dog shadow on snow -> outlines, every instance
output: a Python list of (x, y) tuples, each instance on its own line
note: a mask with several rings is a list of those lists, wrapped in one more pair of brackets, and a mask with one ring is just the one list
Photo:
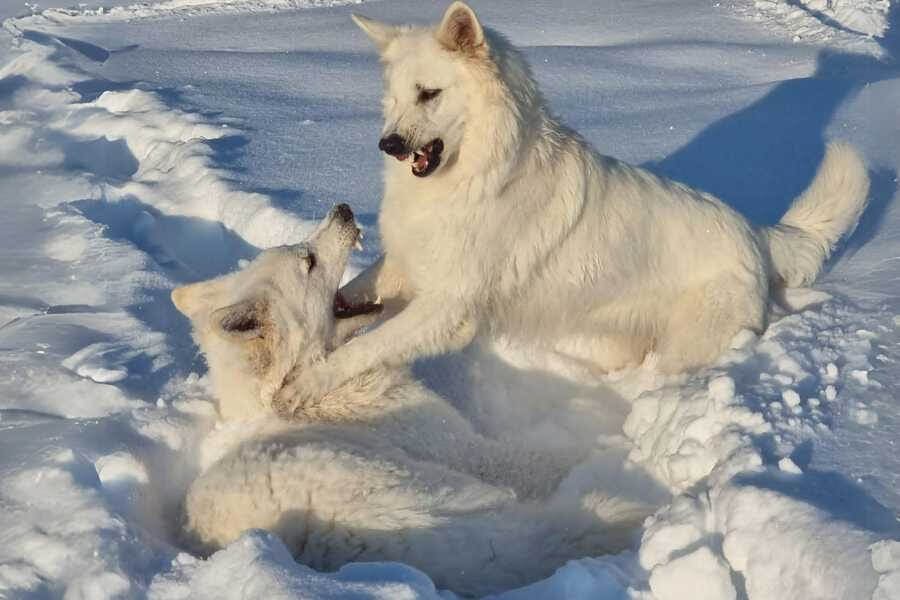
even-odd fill
[(736, 476), (734, 483), (740, 486), (748, 486), (771, 491), (811, 506), (825, 513), (832, 519), (880, 536), (895, 538), (900, 535), (900, 525), (894, 512), (877, 501), (859, 485), (840, 473), (820, 470), (807, 467), (812, 461), (812, 443), (806, 442), (797, 448), (791, 458), (804, 469), (802, 476), (773, 470), (756, 473), (748, 473)]
[[(807, 77), (784, 81), (755, 103), (708, 126), (684, 146), (660, 162), (643, 165), (652, 171), (714, 194), (757, 224), (775, 224), (791, 203), (809, 185), (824, 154), (827, 130), (839, 108), (870, 84), (900, 77), (900, 4), (894, 3), (889, 14), (889, 31), (879, 42), (884, 52), (883, 58), (825, 49), (819, 52), (815, 74)], [(811, 469), (812, 443), (799, 445), (792, 458), (804, 469), (803, 477), (772, 471), (737, 476), (734, 483), (768, 489), (814, 506), (834, 519), (880, 535), (900, 536), (900, 527), (893, 512), (881, 504), (861, 486), (839, 473)], [(883, 224), (888, 208), (898, 195), (897, 173), (890, 169), (881, 168), (870, 171), (871, 184), (869, 204), (853, 234), (835, 252), (826, 268), (842, 258), (850, 256), (876, 236)], [(768, 464), (778, 460), (774, 455), (765, 457)], [(765, 450), (766, 440), (757, 440)]]
[[(715, 195), (758, 224), (775, 224), (791, 203), (808, 185), (824, 155), (825, 132), (841, 105), (851, 100), (867, 85), (886, 79), (900, 77), (900, 5), (894, 4), (889, 15), (890, 29), (880, 43), (884, 52), (883, 58), (824, 49), (818, 55), (816, 71), (812, 76), (788, 80), (777, 85), (765, 96), (751, 105), (708, 126), (684, 146), (660, 162), (644, 165), (653, 171)], [(855, 232), (832, 257), (831, 264), (845, 254), (854, 252), (874, 237), (881, 227), (885, 214), (897, 191), (896, 173), (889, 169), (878, 169), (870, 172), (871, 181), (870, 202)]]

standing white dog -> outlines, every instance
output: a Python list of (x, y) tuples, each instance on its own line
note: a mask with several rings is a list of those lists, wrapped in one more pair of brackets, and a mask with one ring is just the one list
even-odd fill
[(384, 297), (388, 309), (404, 307), (383, 325), (337, 350), (319, 367), (299, 374), (286, 395), (296, 399), (296, 392), (312, 397), (361, 371), (382, 363), (398, 364), (463, 346), (479, 331), (532, 345), (589, 373), (601, 373), (639, 364), (652, 352), (661, 372), (678, 372), (712, 362), (740, 329), (764, 330), (771, 288), (812, 283), (838, 239), (854, 225), (866, 204), (869, 181), (860, 157), (848, 145), (830, 144), (814, 181), (775, 227), (757, 228), (716, 198), (599, 154), (549, 115), (526, 62), (500, 35), (484, 29), (469, 6), (455, 1), (437, 27), (393, 26), (354, 16), (356, 22), (378, 46), (385, 69), (384, 130), (379, 146), (386, 154), (380, 226), (384, 257), (342, 290), (342, 300), (351, 305)]

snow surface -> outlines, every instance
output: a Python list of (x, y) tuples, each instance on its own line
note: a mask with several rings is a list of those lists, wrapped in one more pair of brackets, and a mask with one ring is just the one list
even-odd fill
[[(0, 2), (5, 20), (0, 49), (0, 396), (0, 598), (450, 598), (423, 574), (400, 564), (353, 564), (329, 575), (295, 563), (277, 538), (254, 531), (208, 558), (190, 556), (179, 547), (178, 504), (189, 482), (229, 436), (216, 421), (203, 364), (167, 294), (173, 286), (231, 270), (263, 247), (298, 241), (334, 202), (348, 201), (371, 230), (378, 207), (380, 158), (376, 151), (380, 88), (377, 59), (339, 2), (174, 0), (154, 4), (37, 10)], [(874, 177), (870, 208), (815, 290), (793, 290), (765, 335), (741, 334), (718, 364), (694, 375), (663, 380), (643, 371), (619, 374), (597, 389), (523, 371), (508, 347), (479, 348), (416, 366), (422, 378), (448, 395), (487, 435), (529, 438), (536, 444), (580, 444), (591, 453), (563, 482), (654, 506), (631, 552), (571, 561), (547, 579), (500, 595), (504, 598), (900, 599), (900, 406), (900, 212), (896, 201), (900, 160), (900, 19), (897, 5), (881, 0), (732, 1), (568, 0), (476, 2), (481, 18), (523, 46), (554, 110), (602, 150), (713, 192), (759, 222), (774, 222), (810, 178), (828, 138), (847, 139), (862, 148)], [(397, 22), (436, 19), (444, 5), (399, 0), (365, 4), (358, 11)], [(375, 259), (378, 239), (370, 234), (354, 268)]]
[(884, 35), (889, 26), (888, 20), (891, 7), (891, 0), (757, 0), (754, 4), (754, 8), (773, 17), (792, 28), (796, 39), (815, 37), (827, 37), (836, 32), (843, 32), (849, 34), (864, 34), (870, 36), (880, 37)]

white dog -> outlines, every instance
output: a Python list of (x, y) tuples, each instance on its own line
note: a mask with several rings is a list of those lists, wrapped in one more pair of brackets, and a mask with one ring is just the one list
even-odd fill
[(386, 154), (380, 228), (384, 257), (341, 291), (347, 305), (385, 298), (388, 313), (403, 309), (378, 328), (335, 351), (326, 362), (301, 374), (285, 394), (291, 398), (336, 384), (377, 364), (400, 364), (465, 345), (477, 332), (542, 348), (551, 359), (578, 366), (581, 372), (593, 375), (638, 365), (651, 353), (662, 373), (678, 372), (712, 362), (740, 329), (764, 330), (772, 287), (812, 283), (839, 238), (853, 226), (867, 203), (868, 173), (855, 152), (846, 145), (830, 144), (816, 178), (775, 227), (757, 228), (716, 198), (599, 154), (550, 116), (524, 59), (500, 35), (484, 29), (469, 6), (455, 1), (437, 27), (395, 26), (353, 17), (378, 47), (384, 67), (384, 130), (379, 146)]
[(623, 549), (650, 507), (623, 497), (611, 498), (581, 483), (556, 491), (572, 459), (537, 454), (517, 445), (485, 439), (443, 399), (414, 381), (404, 369), (377, 369), (350, 380), (316, 402), (300, 406), (289, 423), (273, 417), (271, 396), (290, 369), (308, 369), (371, 318), (365, 315), (335, 322), (332, 303), (358, 230), (346, 205), (336, 208), (307, 243), (268, 250), (238, 273), (176, 289), (171, 296), (178, 309), (191, 319), (196, 341), (206, 355), (222, 418), (246, 434), (191, 485), (184, 503), (186, 527), (194, 542), (209, 550), (222, 546), (250, 528), (265, 528), (279, 535), (299, 560), (318, 569), (332, 570), (350, 561), (399, 560), (423, 569), (441, 586), (466, 594), (482, 594), (520, 585), (546, 576), (570, 558)]

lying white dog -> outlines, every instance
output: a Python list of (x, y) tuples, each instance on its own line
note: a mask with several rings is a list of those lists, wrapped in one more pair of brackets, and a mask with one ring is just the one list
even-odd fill
[(640, 364), (652, 353), (661, 372), (678, 372), (712, 362), (740, 329), (764, 330), (771, 288), (812, 283), (839, 238), (855, 224), (867, 201), (868, 171), (849, 146), (830, 144), (816, 178), (775, 227), (757, 228), (716, 198), (599, 154), (550, 116), (524, 59), (500, 35), (483, 29), (470, 7), (455, 1), (437, 27), (391, 26), (355, 16), (356, 22), (378, 46), (384, 66), (384, 130), (379, 146), (386, 154), (383, 199), (379, 223), (384, 257), (341, 291), (345, 305), (385, 299), (387, 309), (404, 308), (378, 328), (339, 349), (315, 369), (306, 370), (284, 394), (294, 399), (331, 387), (378, 364), (401, 364), (465, 345), (477, 331), (543, 349), (551, 361), (576, 365), (575, 371), (593, 375)]
[(554, 492), (570, 465), (565, 458), (537, 454), (515, 444), (492, 441), (477, 434), (466, 420), (443, 399), (414, 381), (404, 369), (379, 369), (351, 379), (316, 402), (301, 406), (291, 422), (275, 419), (269, 402), (287, 371), (307, 368), (340, 345), (347, 336), (371, 319), (368, 315), (335, 321), (332, 303), (358, 230), (347, 206), (337, 207), (307, 243), (267, 250), (240, 272), (176, 289), (171, 296), (178, 309), (191, 319), (196, 341), (206, 356), (221, 415), (225, 421), (271, 417), (268, 421), (239, 423), (251, 433), (192, 483), (184, 503), (186, 527), (194, 542), (209, 550), (227, 544), (249, 528), (265, 528), (279, 535), (300, 561), (318, 569), (332, 570), (350, 561), (399, 560), (423, 569), (441, 586), (466, 594), (483, 594), (540, 579), (571, 558), (623, 549), (650, 507), (592, 490)]

